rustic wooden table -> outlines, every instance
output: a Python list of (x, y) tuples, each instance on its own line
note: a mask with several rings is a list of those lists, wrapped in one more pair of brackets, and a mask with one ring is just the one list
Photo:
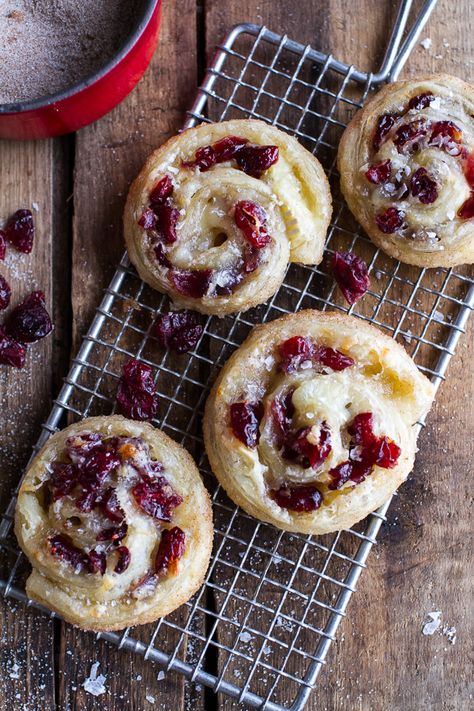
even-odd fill
[[(258, 22), (366, 70), (379, 64), (397, 2), (361, 0), (307, 0), (288, 4), (287, 0), (183, 0), (165, 3), (160, 45), (145, 78), (126, 100), (106, 118), (74, 135), (53, 140), (24, 143), (0, 142), (0, 219), (21, 206), (36, 206), (37, 241), (30, 257), (10, 256), (0, 270), (10, 279), (18, 296), (42, 287), (54, 315), (55, 334), (33, 348), (24, 371), (0, 370), (1, 407), (0, 458), (2, 508), (22, 470), (74, 352), (122, 252), (121, 215), (127, 188), (149, 152), (179, 128), (215, 46), (235, 22)], [(473, 563), (470, 533), (474, 381), (474, 324), (471, 320), (422, 435), (415, 473), (393, 505), (355, 596), (307, 708), (334, 711), (401, 709), (405, 711), (468, 709), (474, 693), (471, 677), (473, 627), (472, 590)], [(0, 604), (0, 709), (26, 711), (72, 710), (109, 711), (160, 709), (170, 711), (237, 708), (235, 703), (188, 684), (174, 672), (162, 677), (155, 665), (8, 600)], [(474, 64), (472, 3), (440, 1), (423, 36), (431, 38), (431, 47), (417, 46), (402, 73), (406, 76), (446, 71), (469, 80)], [(444, 635), (423, 636), (420, 629), (428, 611), (441, 610), (443, 622), (456, 627), (458, 636), (453, 646)], [(96, 660), (107, 677), (107, 693), (96, 698), (86, 693), (81, 685)]]

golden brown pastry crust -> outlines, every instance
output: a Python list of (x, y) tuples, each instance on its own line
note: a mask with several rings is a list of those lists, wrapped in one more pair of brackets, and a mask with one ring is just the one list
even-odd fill
[[(202, 584), (210, 559), (213, 535), (211, 502), (194, 462), (186, 450), (150, 424), (128, 420), (120, 416), (89, 418), (68, 427), (50, 438), (28, 468), (19, 491), (15, 517), (15, 532), (21, 547), (34, 568), (25, 586), (29, 596), (57, 613), (70, 623), (89, 630), (115, 630), (150, 622), (169, 613), (187, 601)], [(74, 502), (65, 502), (66, 497), (48, 507), (44, 503), (44, 486), (49, 477), (48, 464), (64, 455), (66, 438), (86, 432), (95, 432), (106, 438), (115, 436), (138, 437), (148, 446), (152, 458), (162, 463), (167, 480), (184, 500), (174, 511), (171, 524), (161, 524), (140, 509), (125, 484), (130, 476), (130, 470), (120, 466), (116, 491), (128, 525), (127, 536), (119, 543), (128, 547), (131, 554), (130, 566), (122, 574), (114, 573), (114, 554), (109, 552), (106, 575), (81, 572), (75, 574), (71, 564), (51, 555), (48, 539), (55, 533), (67, 534), (81, 550), (96, 548), (93, 518), (95, 512), (84, 514), (76, 508)], [(137, 584), (153, 566), (162, 530), (178, 525), (186, 534), (185, 550), (176, 571), (168, 572), (149, 588), (137, 588)], [(80, 521), (73, 531), (65, 525), (67, 518)]]
[[(230, 497), (248, 513), (285, 530), (321, 534), (349, 527), (383, 504), (406, 478), (412, 468), (416, 449), (416, 439), (413, 425), (430, 407), (434, 393), (433, 385), (419, 371), (401, 346), (362, 320), (350, 316), (307, 310), (256, 327), (222, 369), (207, 401), (204, 420), (205, 447), (214, 473)], [(338, 491), (328, 491), (328, 482), (332, 481), (327, 471), (347, 458), (347, 426), (354, 416), (365, 411), (373, 412), (375, 434), (388, 436), (401, 447), (401, 454), (394, 469), (383, 469), (377, 466), (363, 482), (354, 487), (348, 482)], [(323, 464), (315, 470), (283, 460), (272, 440), (271, 409), (275, 397), (283, 395), (291, 387), (295, 388), (292, 399), (298, 426), (318, 426), (325, 420), (331, 429), (332, 452)], [(295, 336), (310, 337), (315, 344), (336, 349), (355, 360), (355, 364), (338, 373), (328, 369), (322, 374), (310, 368), (303, 368), (290, 374), (279, 371), (278, 345)], [(230, 426), (230, 406), (237, 401), (255, 402), (263, 401), (265, 413), (260, 423), (260, 440), (255, 448), (248, 447), (235, 437)], [(316, 484), (324, 496), (321, 508), (309, 513), (290, 511), (277, 505), (268, 490), (278, 488), (282, 482), (292, 485)]]
[[(156, 289), (169, 295), (177, 305), (205, 313), (221, 315), (247, 309), (267, 300), (281, 286), (288, 261), (316, 265), (321, 261), (326, 233), (331, 214), (331, 199), (328, 181), (318, 160), (289, 135), (263, 122), (249, 119), (202, 125), (182, 132), (168, 141), (151, 155), (130, 189), (124, 213), (124, 230), (129, 256), (143, 280)], [(267, 215), (267, 230), (273, 240), (260, 251), (261, 263), (255, 271), (245, 274), (242, 282), (229, 294), (211, 295), (195, 298), (180, 294), (169, 280), (170, 269), (159, 264), (154, 253), (156, 238), (137, 224), (149, 203), (150, 192), (164, 175), (169, 175), (173, 182), (173, 200), (180, 212), (177, 228), (178, 239), (174, 244), (166, 245), (166, 255), (175, 267), (185, 270), (212, 269), (213, 275), (208, 294), (213, 294), (216, 285), (225, 286), (227, 275), (241, 258), (247, 243), (233, 218), (232, 211), (236, 201), (249, 200), (261, 206)], [(227, 136), (246, 138), (250, 144), (277, 145), (279, 149), (279, 160), (257, 179), (240, 170), (233, 161), (216, 165), (206, 171), (182, 166), (182, 161), (192, 161), (198, 148), (210, 145)], [(214, 239), (224, 234), (228, 239), (221, 245)]]
[[(342, 191), (352, 212), (375, 244), (391, 256), (410, 264), (425, 267), (451, 266), (474, 262), (474, 219), (459, 218), (458, 211), (470, 196), (474, 187), (466, 178), (468, 162), (474, 160), (474, 90), (471, 85), (453, 76), (438, 74), (415, 80), (399, 81), (384, 87), (354, 117), (345, 131), (339, 146), (338, 161)], [(407, 191), (402, 185), (409, 186), (414, 174), (420, 167), (424, 169), (429, 177), (435, 180), (438, 196), (433, 202), (423, 203), (419, 196)], [(402, 229), (385, 235), (376, 224), (376, 216), (392, 206), (404, 213)], [(393, 140), (398, 129), (406, 123), (421, 127), (420, 150), (408, 151), (410, 142), (400, 145), (400, 151)], [(373, 140), (379, 118), (387, 113), (399, 115), (378, 150), (374, 149)], [(391, 159), (391, 173), (388, 182), (381, 184), (370, 183), (365, 174), (369, 167), (379, 164)], [(463, 133), (458, 143), (433, 132), (434, 123), (451, 120)], [(410, 99), (425, 93), (431, 93), (435, 99), (423, 108), (407, 110)], [(474, 177), (474, 163), (470, 165)]]

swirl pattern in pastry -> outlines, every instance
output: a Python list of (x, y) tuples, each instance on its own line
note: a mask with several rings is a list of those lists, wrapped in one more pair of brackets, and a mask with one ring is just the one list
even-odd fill
[(192, 458), (184, 449), (151, 425), (128, 420), (120, 416), (88, 418), (52, 436), (31, 464), (21, 484), (16, 507), (15, 530), (19, 543), (34, 567), (26, 583), (27, 594), (80, 628), (96, 630), (113, 630), (152, 621), (167, 614), (185, 602), (200, 586), (208, 566), (212, 545), (212, 512), (209, 498)]
[(204, 313), (221, 315), (247, 309), (263, 302), (275, 292), (282, 282), (288, 261), (317, 265), (322, 258), (325, 237), (331, 214), (331, 200), (328, 182), (320, 163), (292, 137), (262, 122), (253, 120), (234, 120), (215, 124), (204, 124), (185, 131), (170, 140), (152, 154), (131, 187), (124, 213), (125, 237), (130, 258), (142, 278), (153, 287), (169, 295), (178, 305)]
[(430, 407), (434, 392), (432, 384), (419, 371), (401, 346), (360, 319), (339, 314), (302, 311), (255, 328), (222, 369), (207, 401), (204, 422), (205, 446), (213, 471), (231, 498), (251, 515), (286, 530), (321, 534), (349, 527), (384, 503), (412, 470), (416, 448), (414, 424)]
[(339, 147), (338, 160), (342, 191), (352, 212), (375, 244), (392, 256), (410, 264), (433, 267), (472, 263), (474, 259), (474, 91), (472, 86), (457, 78), (441, 74), (422, 79), (402, 81), (387, 85), (362, 109), (356, 114), (344, 133)]

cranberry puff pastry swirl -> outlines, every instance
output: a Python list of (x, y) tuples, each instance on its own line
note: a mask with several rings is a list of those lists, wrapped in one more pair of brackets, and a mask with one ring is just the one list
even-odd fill
[(441, 74), (422, 79), (402, 81), (387, 85), (362, 109), (357, 113), (345, 131), (339, 147), (338, 164), (341, 177), (341, 188), (351, 210), (374, 243), (390, 255), (404, 262), (424, 267), (450, 266), (474, 262), (474, 91), (472, 86), (457, 78)]
[(79, 627), (92, 630), (115, 630), (152, 621), (167, 614), (185, 602), (200, 586), (208, 566), (213, 538), (211, 504), (195, 464), (187, 452), (163, 433), (148, 424), (131, 421), (119, 416), (88, 418), (52, 436), (29, 467), (20, 488), (15, 514), (15, 530), (19, 543), (34, 568), (25, 585), (28, 595)]
[(414, 423), (429, 410), (434, 394), (433, 385), (419, 371), (401, 346), (366, 323), (354, 317), (308, 310), (256, 327), (223, 368), (206, 403), (204, 430), (206, 448), (213, 471), (231, 498), (251, 515), (289, 531), (323, 534), (349, 527), (383, 504), (405, 479), (412, 468), (416, 449)]
[(169, 295), (178, 305), (208, 314), (222, 315), (247, 309), (267, 300), (281, 286), (288, 261), (317, 265), (322, 258), (325, 237), (331, 214), (331, 200), (328, 182), (319, 162), (292, 137), (262, 122), (253, 120), (233, 120), (215, 124), (204, 124), (185, 131), (170, 140), (152, 154), (130, 189), (124, 213), (125, 237), (130, 258), (142, 278), (153, 287)]

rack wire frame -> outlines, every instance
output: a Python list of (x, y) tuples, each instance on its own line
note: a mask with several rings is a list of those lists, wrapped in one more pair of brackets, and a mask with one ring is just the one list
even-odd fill
[[(120, 367), (129, 357), (137, 357), (153, 367), (161, 394), (161, 410), (155, 423), (193, 452), (212, 493), (215, 517), (215, 546), (211, 565), (202, 589), (180, 609), (152, 626), (98, 635), (120, 647), (128, 649), (251, 707), (274, 711), (301, 711), (314, 685), (383, 521), (390, 501), (352, 530), (317, 538), (283, 532), (252, 519), (230, 502), (210, 474), (203, 448), (199, 424), (210, 381), (255, 323), (307, 307), (347, 311), (378, 326), (403, 343), (423, 372), (439, 386), (474, 303), (474, 281), (471, 269), (427, 270), (403, 266), (380, 252), (360, 233), (337, 191), (335, 160), (338, 139), (353, 112), (363, 104), (370, 90), (388, 77), (367, 74), (259, 26), (236, 26), (220, 47), (184, 126), (189, 128), (198, 122), (248, 116), (262, 119), (293, 134), (321, 159), (333, 184), (334, 213), (328, 236), (325, 260), (317, 267), (290, 266), (282, 287), (266, 305), (224, 320), (207, 317), (200, 343), (192, 353), (172, 360), (150, 338), (149, 328), (156, 312), (166, 306), (166, 300), (141, 282), (125, 254), (108, 288), (33, 451), (33, 456), (50, 436), (69, 421), (113, 411), (114, 395)], [(367, 258), (373, 285), (360, 303), (348, 309), (333, 284), (328, 259), (339, 248), (354, 249)], [(0, 580), (3, 594), (54, 615), (26, 597), (23, 586), (27, 567), (12, 534), (15, 495), (0, 519), (0, 549), (5, 573)]]

